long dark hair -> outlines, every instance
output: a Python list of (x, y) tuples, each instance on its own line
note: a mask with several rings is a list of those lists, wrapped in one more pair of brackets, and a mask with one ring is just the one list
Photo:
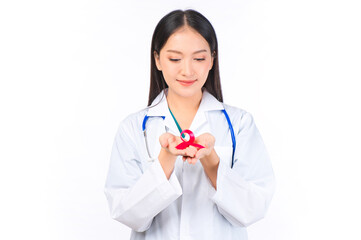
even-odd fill
[(157, 69), (154, 57), (154, 51), (159, 55), (161, 50), (170, 36), (177, 30), (185, 25), (187, 25), (196, 30), (208, 43), (213, 57), (214, 57), (212, 69), (210, 70), (206, 81), (203, 87), (222, 103), (223, 99), (220, 80), (218, 60), (218, 46), (216, 34), (210, 22), (203, 15), (196, 11), (191, 9), (187, 10), (176, 10), (169, 13), (160, 20), (155, 29), (153, 34), (151, 48), (151, 67), (150, 86), (148, 104), (149, 107), (153, 101), (163, 89), (167, 88), (168, 86), (163, 77), (162, 72)]

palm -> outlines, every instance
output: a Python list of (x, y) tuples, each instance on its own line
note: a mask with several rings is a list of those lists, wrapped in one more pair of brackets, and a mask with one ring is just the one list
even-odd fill
[(203, 148), (198, 150), (196, 156), (194, 156), (198, 159), (202, 158), (209, 155), (211, 152), (213, 148), (215, 143), (215, 137), (208, 133), (203, 133), (205, 134), (202, 134), (195, 139), (195, 143), (196, 142), (201, 145), (205, 147)]
[(160, 138), (160, 145), (164, 148), (170, 153), (175, 156), (183, 155), (183, 161), (187, 161), (192, 164), (195, 164), (198, 160), (210, 155), (213, 149), (215, 142), (215, 138), (211, 134), (207, 133), (202, 134), (194, 139), (196, 143), (201, 145), (205, 147), (199, 149), (193, 146), (190, 146), (185, 149), (181, 150), (176, 149), (177, 145), (183, 141), (179, 138), (169, 133), (164, 133)]
[(210, 134), (209, 133), (205, 133), (203, 134), (199, 135), (201, 136), (196, 137), (195, 142), (205, 147), (206, 148), (213, 148), (214, 146), (215, 141), (214, 137)]

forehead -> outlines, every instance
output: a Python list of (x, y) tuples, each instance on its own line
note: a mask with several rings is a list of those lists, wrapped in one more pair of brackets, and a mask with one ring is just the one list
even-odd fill
[(173, 33), (168, 39), (161, 51), (175, 50), (185, 54), (190, 53), (192, 53), (201, 50), (206, 50), (209, 54), (210, 50), (209, 45), (207, 41), (204, 39), (202, 35), (192, 28), (185, 26), (178, 30)]

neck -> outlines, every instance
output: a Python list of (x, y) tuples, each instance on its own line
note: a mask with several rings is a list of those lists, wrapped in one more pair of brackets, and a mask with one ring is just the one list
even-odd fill
[(190, 111), (197, 111), (201, 101), (202, 97), (202, 91), (200, 91), (192, 96), (188, 97), (185, 97), (178, 95), (174, 92), (169, 89), (168, 91), (167, 100), (169, 108), (173, 111), (174, 110), (175, 111), (180, 109)]

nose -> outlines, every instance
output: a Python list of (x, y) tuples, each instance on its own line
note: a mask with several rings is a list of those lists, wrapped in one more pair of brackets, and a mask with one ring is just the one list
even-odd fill
[(181, 72), (182, 76), (188, 77), (192, 77), (194, 73), (193, 69), (192, 62), (191, 60), (184, 60), (182, 66)]

